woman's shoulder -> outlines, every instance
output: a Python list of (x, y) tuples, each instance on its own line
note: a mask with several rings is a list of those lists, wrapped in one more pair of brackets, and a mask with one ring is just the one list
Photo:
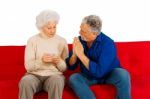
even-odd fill
[(38, 34), (31, 36), (28, 40), (28, 42), (34, 42), (38, 41), (39, 37), (39, 34)]
[(56, 35), (56, 38), (61, 42), (66, 42), (66, 39), (59, 35)]

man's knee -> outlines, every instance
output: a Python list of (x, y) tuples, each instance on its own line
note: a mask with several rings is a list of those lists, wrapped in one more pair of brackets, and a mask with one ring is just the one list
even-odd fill
[(118, 68), (118, 70), (117, 68), (115, 72), (118, 72), (116, 73), (119, 80), (121, 84), (123, 84), (125, 86), (130, 86), (130, 76), (128, 71), (124, 69), (120, 68)]
[(81, 75), (78, 73), (74, 73), (76, 74), (72, 74), (69, 78), (69, 82), (73, 82), (78, 80), (79, 78), (80, 80)]

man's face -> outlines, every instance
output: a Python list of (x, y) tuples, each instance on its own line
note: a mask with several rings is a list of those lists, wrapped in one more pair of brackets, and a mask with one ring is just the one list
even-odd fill
[(90, 42), (91, 40), (91, 36), (92, 38), (93, 33), (90, 33), (90, 27), (86, 24), (81, 24), (80, 29), (80, 33), (79, 31), (81, 38), (85, 41)]
[(56, 22), (52, 21), (51, 21), (47, 23), (42, 29), (46, 36), (47, 35), (49, 37), (53, 37), (55, 35), (56, 31)]

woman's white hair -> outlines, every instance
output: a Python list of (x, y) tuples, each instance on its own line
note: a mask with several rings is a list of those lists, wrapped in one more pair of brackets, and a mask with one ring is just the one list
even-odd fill
[(57, 24), (59, 21), (60, 17), (58, 13), (54, 11), (50, 10), (45, 10), (41, 12), (36, 18), (36, 25), (39, 30), (50, 21), (55, 21)]

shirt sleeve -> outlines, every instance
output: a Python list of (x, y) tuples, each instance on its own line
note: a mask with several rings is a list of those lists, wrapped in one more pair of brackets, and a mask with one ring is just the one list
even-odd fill
[(75, 70), (78, 66), (79, 61), (78, 63), (78, 57), (76, 61), (73, 65), (70, 65), (69, 63), (70, 59), (73, 53), (74, 52), (70, 52), (69, 55), (69, 56), (70, 57), (66, 58), (67, 68), (70, 70)]
[(25, 51), (25, 67), (28, 73), (29, 70), (29, 72), (37, 70), (40, 66), (41, 63), (42, 65), (42, 60), (40, 59), (36, 59), (35, 55), (36, 57), (36, 48), (34, 42), (30, 39), (29, 39), (26, 46)]
[(108, 41), (110, 42), (106, 42), (102, 47), (102, 52), (101, 52), (99, 57), (98, 62), (96, 62), (92, 60), (90, 60), (89, 65), (89, 71), (95, 76), (99, 78), (103, 77), (103, 76), (111, 70), (113, 69), (112, 63), (115, 57), (116, 53), (116, 49), (113, 41)]

